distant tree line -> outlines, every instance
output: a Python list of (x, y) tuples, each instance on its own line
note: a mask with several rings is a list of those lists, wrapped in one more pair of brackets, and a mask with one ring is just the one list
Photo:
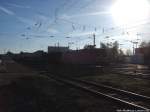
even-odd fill
[(102, 49), (106, 50), (107, 56), (107, 58), (105, 59), (107, 59), (109, 63), (121, 63), (125, 61), (124, 57), (124, 53), (123, 50), (119, 49), (119, 43), (116, 41), (110, 44), (106, 43), (102, 43), (100, 44)]

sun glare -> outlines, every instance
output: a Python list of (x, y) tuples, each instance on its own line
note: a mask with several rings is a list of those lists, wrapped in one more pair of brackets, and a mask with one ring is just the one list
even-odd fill
[(144, 20), (148, 19), (148, 17), (150, 13), (150, 5), (148, 1), (146, 0), (116, 0), (116, 2), (111, 8), (111, 12), (116, 23), (120, 25), (128, 25), (138, 22), (142, 20)]

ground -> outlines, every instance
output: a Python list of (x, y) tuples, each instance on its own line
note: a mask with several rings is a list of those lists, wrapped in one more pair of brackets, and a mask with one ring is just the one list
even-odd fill
[(95, 82), (104, 84), (118, 88), (130, 91), (140, 94), (147, 95), (145, 96), (150, 96), (150, 77), (147, 76), (147, 78), (143, 78), (143, 77), (139, 75), (138, 76), (131, 74), (133, 75), (121, 74), (120, 74), (108, 72), (106, 73), (100, 73), (88, 75), (83, 74), (85, 75), (82, 76), (78, 78), (81, 78), (87, 80), (93, 81)]
[(103, 98), (98, 98), (82, 91), (63, 84), (59, 82), (59, 83), (40, 74), (33, 70), (24, 66), (12, 61), (5, 61), (2, 66), (0, 67), (4, 69), (0, 72), (0, 112), (51, 112), (49, 111), (56, 112), (111, 112), (115, 111), (114, 112), (118, 109), (123, 109), (123, 107), (121, 107)]

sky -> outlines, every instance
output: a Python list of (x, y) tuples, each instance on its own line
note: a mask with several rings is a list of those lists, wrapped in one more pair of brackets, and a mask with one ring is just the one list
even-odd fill
[[(121, 23), (116, 19), (123, 17), (120, 12), (118, 12), (119, 9), (114, 13), (112, 15), (112, 7), (116, 6), (117, 1), (122, 1), (120, 0), (0, 0), (0, 53), (4, 53), (8, 51), (17, 52), (23, 51), (26, 52), (33, 52), (37, 50), (42, 50), (47, 51), (47, 47), (56, 45), (65, 46), (69, 45), (71, 49), (83, 48), (84, 45), (89, 44), (93, 44), (93, 34), (97, 35), (96, 36), (96, 44), (98, 48), (100, 46), (100, 42), (104, 42), (106, 43), (110, 42), (117, 41), (123, 45), (119, 46), (123, 49), (127, 49), (132, 48), (132, 44), (129, 42), (136, 39), (136, 36), (142, 40), (147, 40), (150, 33), (148, 28), (150, 28), (148, 18), (141, 19), (137, 21), (130, 23), (130, 25)], [(140, 5), (137, 9), (143, 9), (144, 6)], [(139, 14), (137, 14), (136, 18), (138, 18)], [(109, 36), (111, 38), (104, 38)], [(117, 15), (113, 16), (117, 12)], [(135, 18), (129, 18), (131, 20)], [(143, 12), (146, 11), (146, 8)], [(135, 11), (132, 13), (136, 13)]]

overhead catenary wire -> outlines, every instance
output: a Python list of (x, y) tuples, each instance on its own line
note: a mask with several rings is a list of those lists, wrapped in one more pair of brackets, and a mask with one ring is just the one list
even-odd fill
[[(71, 24), (72, 25), (72, 29), (74, 30), (78, 28), (75, 28), (75, 26), (79, 26), (82, 27), (83, 30), (82, 31), (86, 30), (85, 29), (86, 27), (86, 29), (90, 27), (93, 27), (91, 28), (96, 29), (95, 32), (97, 29), (97, 27), (89, 25), (82, 24), (75, 22), (73, 22), (73, 21), (62, 18), (57, 17), (59, 16), (58, 13), (60, 11), (56, 11), (57, 14), (54, 15), (56, 16), (55, 19), (59, 20), (63, 21), (62, 20), (66, 22)], [(118, 27), (104, 28), (101, 29), (103, 34), (109, 32), (109, 31), (113, 31), (119, 29), (119, 30), (124, 28), (121, 27), (123, 26), (120, 26)], [(64, 7), (65, 9), (65, 7), (69, 2), (71, 0), (66, 0), (63, 4), (59, 5), (61, 6), (56, 9), (58, 10), (62, 10)], [(40, 23), (39, 28), (41, 25)], [(125, 28), (128, 29), (130, 28)], [(63, 31), (62, 33), (64, 33)], [(128, 31), (127, 33), (129, 33)]]
[[(59, 14), (58, 16), (58, 11), (56, 11), (56, 19), (59, 20), (57, 21), (62, 20), (70, 24), (71, 26), (72, 24), (72, 29), (75, 30), (77, 30), (77, 26), (78, 26), (82, 27), (82, 31), (86, 31), (84, 30), (87, 29), (90, 27), (92, 27), (92, 29), (96, 29), (95, 31), (97, 31), (97, 28), (98, 27), (83, 24), (81, 23), (82, 24), (69, 20), (60, 18), (59, 16), (58, 18)], [(108, 35), (104, 33), (109, 33), (109, 30), (111, 32), (112, 31), (120, 29), (123, 29), (122, 26), (118, 26), (120, 27), (115, 27), (105, 28), (101, 28), (102, 32), (102, 34), (97, 34), (97, 36), (99, 36)], [(60, 10), (65, 9), (65, 7), (68, 3), (70, 0), (66, 0), (66, 2), (65, 2), (59, 6), (61, 7), (56, 10)], [(41, 37), (37, 35), (38, 36), (33, 36), (35, 37), (42, 38), (42, 35)], [(130, 33), (125, 31), (123, 35), (126, 33), (127, 34), (128, 34)], [(136, 28), (138, 26), (132, 26), (132, 28)], [(130, 28), (128, 27), (124, 29), (130, 29), (131, 27)], [(38, 27), (41, 27), (41, 25), (40, 23)], [(65, 32), (60, 32), (63, 33)], [(66, 34), (67, 36), (67, 33)]]

